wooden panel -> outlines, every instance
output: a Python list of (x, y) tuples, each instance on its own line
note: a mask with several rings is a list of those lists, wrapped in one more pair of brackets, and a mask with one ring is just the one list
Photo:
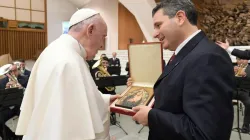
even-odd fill
[(8, 23), (8, 28), (17, 28), (18, 27), (17, 22), (16, 20), (9, 20)]
[(44, 8), (45, 8), (44, 4), (45, 4), (44, 0), (31, 0), (31, 9), (34, 10), (45, 11)]
[(30, 12), (32, 11), (28, 10), (16, 9), (16, 20), (23, 21), (31, 21)]
[(32, 17), (32, 22), (36, 22), (45, 23), (45, 13), (44, 12), (32, 11), (32, 15), (31, 13)]
[(15, 9), (13, 8), (0, 7), (0, 17), (2, 17), (6, 19), (15, 20)]
[(0, 29), (0, 56), (4, 54), (7, 54), (8, 52), (8, 39), (7, 41), (8, 35), (8, 31), (7, 30), (3, 30), (1, 31)]
[(0, 0), (0, 6), (14, 7), (15, 7), (14, 0)]
[(16, 8), (30, 9), (30, 0), (16, 0)]
[(128, 44), (133, 43), (142, 43), (144, 36), (133, 14), (128, 10), (120, 3), (119, 2), (118, 11), (118, 48), (120, 50), (127, 50)]
[(19, 58), (25, 59), (29, 59), (33, 58), (33, 57), (37, 51), (38, 50), (44, 49), (47, 45), (46, 38), (46, 32), (41, 32), (27, 31), (7, 30), (0, 30), (0, 55), (8, 53), (11, 55), (12, 59), (21, 59)]

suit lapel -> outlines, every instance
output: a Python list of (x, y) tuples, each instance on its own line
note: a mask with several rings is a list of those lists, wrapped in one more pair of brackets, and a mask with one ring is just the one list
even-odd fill
[(171, 63), (169, 65), (165, 66), (163, 73), (162, 73), (155, 84), (156, 85), (164, 78), (170, 74), (183, 59), (184, 61), (184, 59), (196, 46), (205, 36), (205, 33), (202, 31), (200, 32), (189, 41), (180, 51), (175, 57)]

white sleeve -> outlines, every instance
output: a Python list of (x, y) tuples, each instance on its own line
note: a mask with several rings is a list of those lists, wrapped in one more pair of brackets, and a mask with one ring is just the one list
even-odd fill
[(235, 48), (229, 48), (228, 47), (227, 52), (231, 54), (234, 49)]
[(108, 94), (102, 94), (100, 91), (100, 95), (101, 93), (106, 106), (108, 106), (108, 111), (110, 111), (109, 104), (110, 106), (110, 96), (112, 95)]

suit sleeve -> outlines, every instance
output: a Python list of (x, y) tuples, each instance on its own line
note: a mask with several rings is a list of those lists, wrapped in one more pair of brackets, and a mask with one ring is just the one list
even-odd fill
[[(150, 130), (164, 130), (164, 132), (160, 131), (158, 132), (162, 138), (172, 136), (187, 140), (192, 140), (196, 139), (203, 140), (210, 140), (219, 139), (224, 136), (231, 133), (231, 129), (233, 120), (232, 95), (234, 84), (233, 66), (226, 59), (216, 55), (201, 55), (201, 57), (196, 57), (197, 59), (191, 62), (186, 70), (184, 81), (182, 101), (183, 109), (183, 113), (177, 113), (167, 112), (157, 109), (152, 109), (149, 113), (149, 122), (148, 122)], [(220, 130), (224, 130), (228, 132), (227, 134), (220, 133)], [(225, 118), (222, 122), (221, 118)]]
[(245, 70), (246, 74), (249, 79), (250, 76), (250, 66), (248, 65)]
[(249, 50), (241, 51), (243, 50), (234, 49), (231, 54), (235, 56), (240, 58), (241, 59), (245, 59), (249, 60), (250, 58), (250, 51)]

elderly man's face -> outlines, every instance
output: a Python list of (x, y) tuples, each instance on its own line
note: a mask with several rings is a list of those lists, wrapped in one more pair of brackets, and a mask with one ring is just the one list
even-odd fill
[(88, 59), (93, 59), (97, 53), (99, 49), (105, 45), (105, 39), (107, 35), (107, 26), (103, 19), (100, 19), (100, 21), (96, 23), (91, 32), (92, 32), (91, 36), (89, 38), (89, 44), (91, 48), (91, 51), (90, 49), (88, 53), (87, 56), (88, 54)]
[(12, 75), (16, 76), (17, 78), (19, 74), (19, 72), (16, 65), (13, 65), (10, 70)]
[(112, 54), (114, 59), (115, 57), (116, 59), (116, 54), (117, 56), (116, 52), (113, 52)]

